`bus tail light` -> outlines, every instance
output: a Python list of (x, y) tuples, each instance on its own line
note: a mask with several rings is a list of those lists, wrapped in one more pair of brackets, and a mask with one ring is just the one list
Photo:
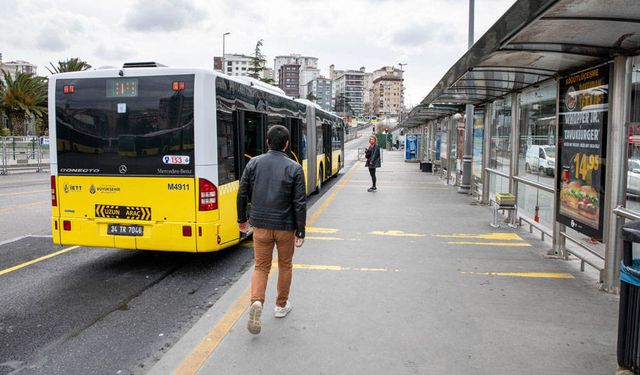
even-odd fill
[(63, 223), (63, 229), (66, 231), (71, 231), (71, 222), (68, 220), (64, 220)]
[(214, 184), (207, 180), (200, 178), (199, 181), (199, 211), (209, 211), (218, 209), (217, 194), (217, 188)]
[(52, 206), (57, 206), (57, 202), (56, 185), (56, 176), (51, 176), (51, 198)]

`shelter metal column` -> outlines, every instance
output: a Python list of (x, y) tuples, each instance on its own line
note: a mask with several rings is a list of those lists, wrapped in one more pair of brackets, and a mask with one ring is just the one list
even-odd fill
[(509, 215), (510, 223), (514, 224), (517, 217), (518, 187), (517, 182), (514, 177), (518, 176), (518, 158), (520, 150), (519, 143), (519, 135), (520, 131), (519, 122), (520, 113), (519, 96), (518, 92), (511, 95), (511, 149), (509, 175), (509, 192), (515, 196), (516, 206), (516, 210), (509, 211)]
[(624, 56), (616, 56), (614, 60), (612, 77), (609, 91), (611, 95), (609, 99), (609, 119), (607, 141), (606, 169), (604, 217), (604, 227), (603, 240), (605, 244), (605, 261), (603, 281), (603, 289), (613, 293), (617, 292), (619, 267), (622, 254), (622, 241), (620, 237), (621, 228), (625, 219), (611, 212), (619, 205), (626, 205), (626, 162), (627, 148), (626, 125), (629, 120), (630, 112), (630, 102), (632, 63), (631, 59)]
[(492, 104), (487, 104), (485, 107), (483, 139), (482, 168), (482, 197), (481, 204), (489, 204), (490, 179), (490, 175), (488, 171), (490, 159), (491, 139), (491, 120)]
[[(554, 176), (553, 197), (553, 218), (552, 241), (552, 246), (553, 246), (548, 255), (552, 255), (563, 256), (564, 260), (568, 260), (568, 253), (565, 248), (566, 244), (566, 238), (561, 234), (566, 232), (566, 226), (557, 221), (557, 196), (559, 192), (558, 186), (562, 171), (561, 163), (559, 154), (557, 154), (556, 161), (557, 159)], [(555, 140), (555, 144), (556, 150), (559, 150), (559, 142), (560, 136), (559, 123), (560, 101), (559, 93), (560, 91), (560, 83), (559, 79), (556, 83), (556, 117)]]
[[(465, 112), (466, 114), (466, 121), (464, 135), (464, 148), (462, 168), (462, 181), (457, 192), (464, 194), (469, 194), (471, 190), (471, 183), (473, 151), (473, 132), (474, 110), (474, 106), (471, 104), (467, 104)], [(468, 38), (468, 48), (471, 49), (474, 39), (474, 0), (469, 0), (469, 15)]]

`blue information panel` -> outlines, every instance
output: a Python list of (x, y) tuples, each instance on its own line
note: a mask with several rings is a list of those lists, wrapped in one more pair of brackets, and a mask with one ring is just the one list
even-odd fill
[(407, 134), (405, 138), (405, 156), (404, 161), (418, 161), (418, 140), (419, 138), (417, 134)]

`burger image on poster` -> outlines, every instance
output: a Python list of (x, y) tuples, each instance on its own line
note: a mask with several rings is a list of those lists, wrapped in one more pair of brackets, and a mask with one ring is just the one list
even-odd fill
[(599, 195), (595, 188), (589, 185), (583, 185), (581, 181), (577, 180), (569, 183), (561, 190), (560, 199), (562, 204), (561, 209), (571, 216), (579, 220), (582, 219), (591, 222), (597, 223), (599, 216)]

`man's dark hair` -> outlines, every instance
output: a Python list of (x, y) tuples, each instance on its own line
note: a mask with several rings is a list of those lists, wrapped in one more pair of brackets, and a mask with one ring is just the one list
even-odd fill
[(267, 140), (269, 149), (274, 150), (282, 151), (285, 147), (286, 143), (289, 139), (289, 132), (287, 128), (281, 125), (274, 125), (269, 128), (267, 135)]

